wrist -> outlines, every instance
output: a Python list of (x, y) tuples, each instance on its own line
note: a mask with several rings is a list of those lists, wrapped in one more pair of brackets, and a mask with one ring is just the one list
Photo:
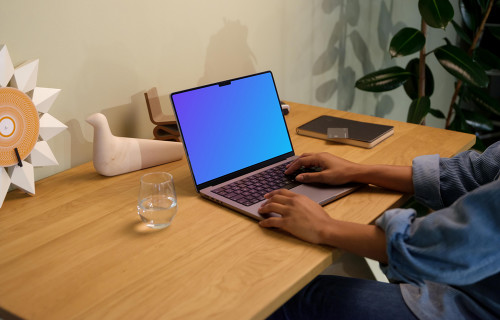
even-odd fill
[(352, 167), (347, 170), (349, 177), (350, 182), (361, 183), (370, 183), (369, 181), (369, 177), (371, 177), (373, 171), (373, 167), (374, 166), (355, 163)]
[(331, 223), (324, 224), (320, 231), (320, 243), (324, 244), (343, 250), (348, 251), (357, 255), (370, 258), (382, 262), (387, 263), (388, 260), (386, 248), (386, 244), (385, 231), (374, 225), (367, 225), (345, 221), (331, 219)]
[(352, 170), (353, 182), (376, 185), (380, 187), (406, 193), (413, 193), (413, 189), (412, 166), (382, 165), (367, 165), (359, 164), (356, 168)]
[(338, 221), (334, 219), (331, 219), (327, 222), (322, 224), (318, 234), (319, 236), (319, 243), (327, 245), (334, 247), (338, 247), (338, 244), (336, 240), (336, 234), (338, 237), (338, 233), (337, 226)]

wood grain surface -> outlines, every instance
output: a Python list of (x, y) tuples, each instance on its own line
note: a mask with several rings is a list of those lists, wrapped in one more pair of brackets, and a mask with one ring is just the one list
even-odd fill
[[(263, 319), (311, 280), (341, 254), (337, 249), (307, 243), (284, 233), (260, 228), (255, 221), (201, 198), (195, 190), (185, 158), (179, 161), (143, 170), (107, 178), (96, 173), (90, 162), (39, 181), (36, 185), (36, 196), (30, 197), (16, 190), (8, 194), (0, 211), (0, 307), (25, 319)], [(289, 102), (291, 110), (286, 119), (296, 153), (327, 151), (357, 162), (409, 165), (415, 156), (436, 153), (448, 157), (471, 147), (476, 139), (472, 135)], [(395, 134), (371, 150), (295, 135), (295, 127), (323, 114), (395, 126)], [(178, 197), (179, 210), (171, 226), (162, 230), (150, 230), (140, 222), (136, 209), (139, 180), (144, 173), (166, 170), (173, 175)], [(367, 224), (371, 223), (387, 209), (401, 204), (408, 196), (367, 185), (354, 193), (326, 206), (326, 211), (335, 218)]]

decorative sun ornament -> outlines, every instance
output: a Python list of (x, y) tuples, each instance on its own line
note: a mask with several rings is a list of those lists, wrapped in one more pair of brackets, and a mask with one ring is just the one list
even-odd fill
[(35, 195), (34, 167), (59, 165), (46, 141), (50, 139), (68, 127), (47, 113), (61, 90), (59, 89), (36, 87), (38, 68), (38, 59), (26, 62), (14, 68), (6, 46), (0, 44), (0, 208), (11, 185), (11, 184), (29, 194)]

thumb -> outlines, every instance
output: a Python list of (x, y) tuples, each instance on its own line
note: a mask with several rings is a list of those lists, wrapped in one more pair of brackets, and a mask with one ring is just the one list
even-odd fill
[(259, 224), (261, 227), (270, 228), (281, 228), (283, 224), (283, 219), (278, 217), (273, 217), (266, 219), (259, 222)]

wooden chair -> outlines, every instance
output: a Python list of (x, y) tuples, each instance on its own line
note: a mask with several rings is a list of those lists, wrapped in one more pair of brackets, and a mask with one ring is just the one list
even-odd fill
[(153, 129), (153, 133), (156, 140), (165, 140), (180, 141), (180, 135), (174, 115), (168, 115), (164, 114), (161, 108), (160, 100), (157, 92), (157, 88), (153, 87), (144, 93), (149, 114), (150, 120), (157, 126)]

